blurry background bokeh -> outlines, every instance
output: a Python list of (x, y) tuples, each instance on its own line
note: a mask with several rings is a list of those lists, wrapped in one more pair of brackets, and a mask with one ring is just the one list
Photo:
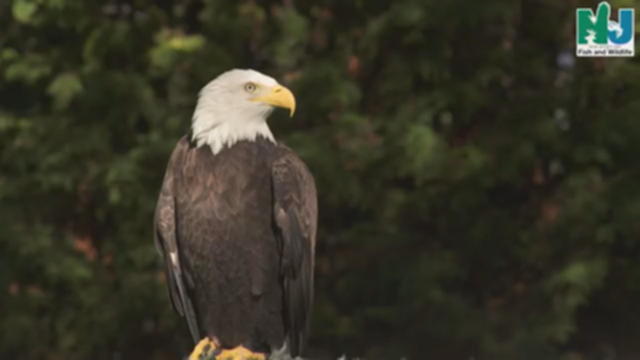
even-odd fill
[[(640, 359), (640, 64), (637, 59), (575, 59), (575, 11), (578, 6), (596, 7), (595, 1), (521, 0), (464, 1), (418, 0), (231, 1), (213, 0), (5, 0), (0, 3), (0, 359), (178, 360), (191, 347), (186, 329), (171, 308), (152, 238), (152, 213), (168, 156), (179, 137), (187, 132), (199, 88), (231, 67), (251, 67), (272, 75), (291, 88), (298, 98), (298, 111), (292, 120), (279, 110), (269, 120), (275, 135), (302, 156), (316, 176), (319, 190), (320, 221), (315, 314), (309, 354), (312, 359), (333, 359), (340, 354), (376, 359)], [(612, 7), (640, 7), (638, 0), (613, 0)]]

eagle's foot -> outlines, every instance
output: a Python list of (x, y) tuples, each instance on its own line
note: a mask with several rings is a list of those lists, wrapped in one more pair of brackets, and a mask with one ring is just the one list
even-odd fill
[(267, 358), (265, 354), (261, 353), (255, 353), (251, 351), (243, 346), (239, 346), (233, 349), (223, 350), (221, 354), (217, 356), (216, 360), (266, 360)]
[(219, 349), (216, 341), (209, 338), (210, 337), (205, 337), (195, 346), (193, 350), (188, 359), (189, 360), (216, 360), (216, 356), (222, 351)]

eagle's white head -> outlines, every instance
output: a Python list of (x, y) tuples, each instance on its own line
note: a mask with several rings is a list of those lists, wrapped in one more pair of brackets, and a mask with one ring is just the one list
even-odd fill
[(226, 146), (230, 146), (241, 140), (254, 140), (259, 135), (271, 141), (275, 141), (266, 121), (274, 106), (288, 108), (292, 117), (295, 110), (295, 99), (291, 91), (272, 78), (254, 70), (233, 69), (220, 75), (205, 86), (200, 92), (199, 97), (192, 121), (192, 132), (193, 140), (200, 146), (206, 144), (210, 146), (215, 155)]

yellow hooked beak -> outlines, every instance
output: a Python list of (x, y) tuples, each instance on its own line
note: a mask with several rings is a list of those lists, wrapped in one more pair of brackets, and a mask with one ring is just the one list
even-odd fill
[(262, 102), (271, 105), (279, 107), (286, 108), (290, 110), (290, 116), (292, 117), (295, 112), (296, 103), (295, 98), (291, 91), (287, 88), (281, 85), (277, 85), (268, 90), (267, 94), (258, 96), (251, 99), (253, 101)]

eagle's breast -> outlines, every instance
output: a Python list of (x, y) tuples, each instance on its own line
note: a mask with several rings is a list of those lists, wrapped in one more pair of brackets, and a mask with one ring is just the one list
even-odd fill
[(187, 281), (195, 300), (195, 306), (204, 332), (217, 337), (225, 345), (234, 346), (243, 340), (256, 335), (251, 333), (257, 329), (261, 332), (260, 339), (270, 340), (263, 344), (250, 344), (265, 349), (281, 345), (283, 336), (282, 319), (268, 314), (281, 314), (282, 290), (278, 279), (280, 258), (277, 238), (272, 225), (273, 217), (273, 196), (271, 186), (271, 164), (276, 148), (275, 144), (266, 140), (242, 141), (214, 155), (206, 146), (190, 148), (185, 155), (182, 173), (176, 184), (177, 202), (176, 206), (178, 240), (185, 273), (193, 275)]

